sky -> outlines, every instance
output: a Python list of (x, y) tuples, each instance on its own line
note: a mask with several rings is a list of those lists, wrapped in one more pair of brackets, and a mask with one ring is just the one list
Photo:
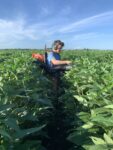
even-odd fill
[(45, 44), (50, 48), (54, 40), (62, 40), (65, 44), (65, 49), (80, 49), (84, 48), (99, 49), (113, 49), (113, 0), (0, 0), (0, 49), (7, 48), (34, 48), (38, 49), (40, 48), (44, 48)]

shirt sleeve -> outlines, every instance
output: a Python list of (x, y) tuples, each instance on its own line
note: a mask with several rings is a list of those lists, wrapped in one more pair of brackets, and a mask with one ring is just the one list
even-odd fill
[(51, 67), (52, 63), (51, 65), (51, 60), (56, 59), (53, 55), (54, 54), (50, 53), (49, 52), (48, 57), (47, 61), (48, 59), (48, 63)]
[(53, 57), (51, 53), (49, 53), (48, 56), (48, 61), (51, 61), (52, 57)]

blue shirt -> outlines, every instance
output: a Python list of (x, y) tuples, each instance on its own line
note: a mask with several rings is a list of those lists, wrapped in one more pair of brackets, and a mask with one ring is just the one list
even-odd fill
[(52, 59), (59, 60), (61, 59), (59, 53), (51, 52), (49, 52), (48, 54), (47, 61), (47, 62), (49, 66), (50, 67), (54, 66), (53, 65), (51, 62)]

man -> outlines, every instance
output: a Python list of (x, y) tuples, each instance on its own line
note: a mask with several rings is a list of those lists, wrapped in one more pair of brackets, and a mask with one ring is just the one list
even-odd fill
[(53, 45), (53, 49), (52, 52), (50, 52), (48, 53), (47, 62), (49, 66), (50, 67), (57, 70), (67, 70), (71, 69), (71, 65), (70, 67), (71, 61), (65, 60), (61, 60), (60, 55), (60, 53), (64, 45), (65, 44), (61, 41), (59, 40), (55, 40), (57, 41), (54, 41)]
[(56, 73), (54, 75), (52, 79), (53, 81), (53, 88), (55, 92), (56, 95), (58, 95), (58, 90), (59, 92), (58, 88), (59, 90), (59, 85), (61, 81), (60, 80), (60, 74), (63, 70), (63, 72), (67, 70), (69, 70), (73, 67), (69, 64), (71, 64), (71, 61), (65, 60), (61, 60), (60, 55), (60, 53), (64, 45), (64, 43), (62, 41), (58, 40), (56, 40), (55, 42), (54, 40), (53, 47), (52, 51), (47, 54), (47, 63), (50, 68), (54, 69)]

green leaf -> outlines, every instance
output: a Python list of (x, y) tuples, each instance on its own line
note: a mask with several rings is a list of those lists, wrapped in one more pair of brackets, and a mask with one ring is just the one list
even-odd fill
[(104, 108), (109, 108), (113, 109), (113, 105), (106, 105), (108, 106), (104, 106)]
[(84, 98), (78, 95), (73, 96), (79, 101), (82, 102), (84, 102)]
[(94, 144), (99, 145), (103, 145), (107, 143), (103, 140), (103, 139), (91, 136), (90, 138), (91, 138), (94, 143)]
[(107, 145), (84, 145), (82, 146), (86, 149), (84, 150), (108, 150), (108, 149)]
[(107, 144), (113, 144), (113, 140), (106, 134), (104, 132), (104, 138)]
[(41, 125), (43, 126), (39, 127), (27, 129), (20, 130), (16, 133), (15, 133), (14, 137), (17, 139), (23, 138), (23, 137), (33, 133), (36, 132), (40, 131), (40, 130), (46, 126), (47, 125)]
[(14, 104), (5, 104), (0, 106), (0, 111), (7, 111), (5, 110), (10, 109), (14, 107)]
[(0, 145), (0, 150), (6, 150), (6, 148), (2, 145)]
[(96, 117), (92, 118), (92, 120), (90, 121), (96, 122), (97, 125), (101, 125), (103, 128), (103, 126), (108, 127), (112, 127), (113, 125), (113, 117), (111, 116), (112, 117), (107, 116), (109, 117), (102, 116), (102, 114), (98, 115)]
[(19, 127), (17, 123), (16, 119), (12, 118), (8, 118), (3, 121), (8, 127), (13, 129), (17, 131), (19, 130)]
[(94, 124), (92, 122), (88, 122), (88, 123), (83, 125), (82, 128), (87, 129), (88, 129), (92, 128)]
[(53, 107), (53, 106), (50, 100), (46, 99), (37, 99), (36, 102), (40, 104), (43, 104), (48, 106)]
[(80, 131), (76, 131), (70, 134), (67, 138), (68, 140), (77, 145), (81, 145), (91, 142), (91, 139), (89, 137), (90, 133), (87, 132), (87, 130), (82, 130)]
[(3, 137), (7, 137), (7, 138), (11, 139), (11, 137), (5, 130), (1, 129), (0, 128), (0, 133)]
[(86, 112), (79, 112), (81, 113), (77, 114), (78, 117), (85, 122), (88, 122), (90, 117), (90, 113)]
[(88, 104), (88, 103), (85, 98), (82, 97), (78, 95), (75, 95), (74, 98), (75, 98), (81, 103), (85, 106), (89, 105)]
[(3, 77), (0, 77), (0, 81), (2, 81)]

